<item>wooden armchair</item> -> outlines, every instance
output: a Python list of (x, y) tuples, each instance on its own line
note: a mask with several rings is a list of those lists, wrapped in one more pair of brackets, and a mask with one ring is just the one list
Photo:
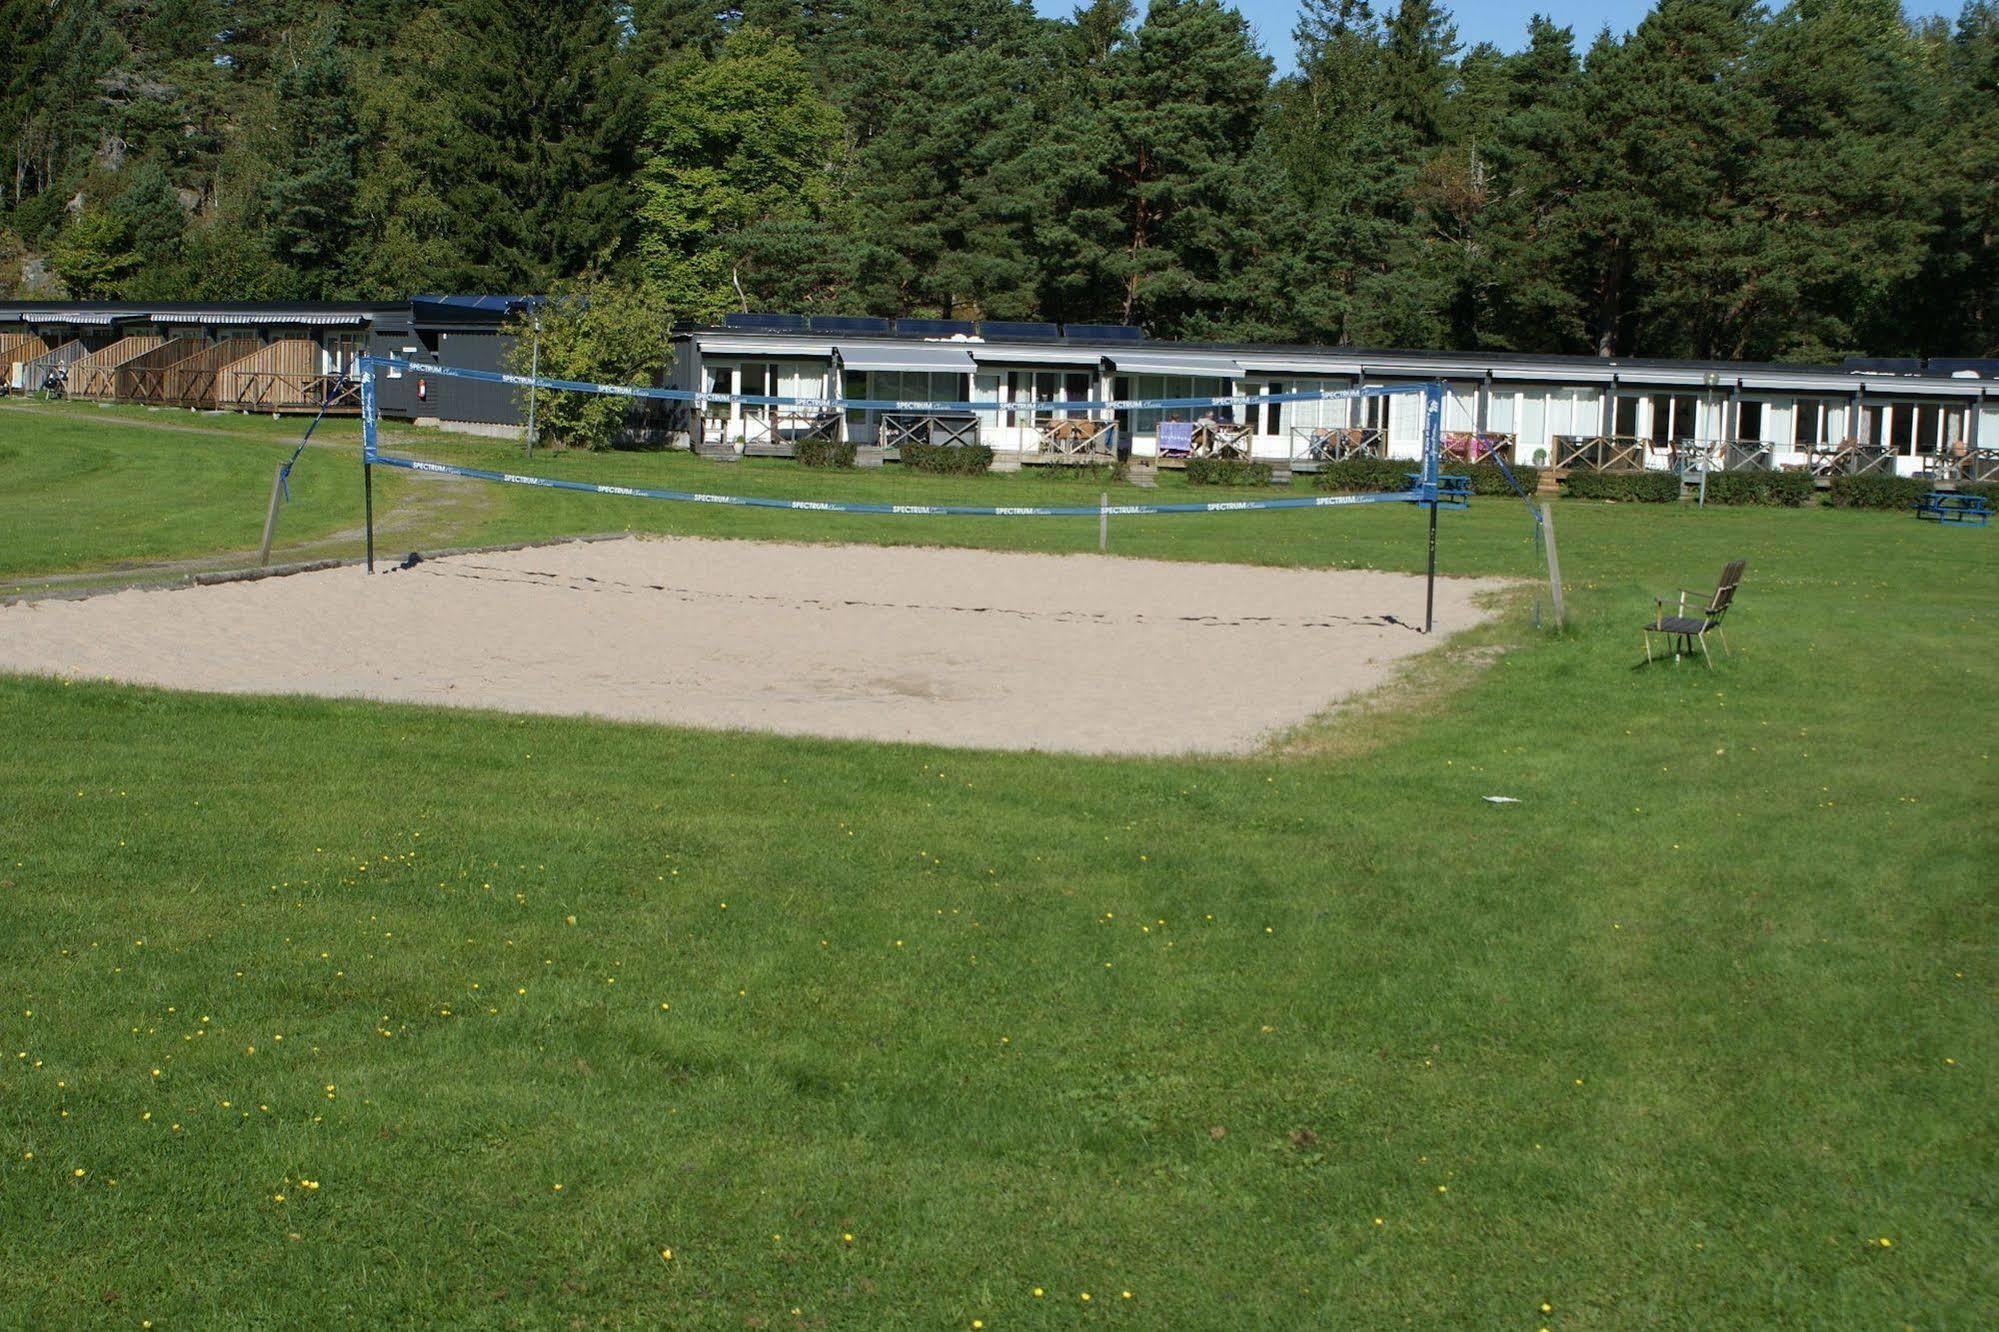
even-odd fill
[(1656, 616), (1642, 631), (1647, 663), (1653, 661), (1649, 640), (1655, 633), (1673, 639), (1673, 655), (1676, 663), (1683, 652), (1689, 656), (1697, 643), (1708, 666), (1713, 664), (1704, 639), (1709, 632), (1716, 633), (1726, 653), (1727, 646), (1721, 623), (1731, 605), (1746, 564), (1746, 560), (1734, 560), (1726, 566), (1713, 593), (1703, 602), (1698, 599), (1703, 595), (1690, 589), (1678, 589), (1675, 613), (1666, 613), (1667, 598), (1656, 598)]

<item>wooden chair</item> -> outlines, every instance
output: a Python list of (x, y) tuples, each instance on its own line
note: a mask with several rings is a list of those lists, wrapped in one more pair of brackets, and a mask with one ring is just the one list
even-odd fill
[[(1724, 568), (1716, 588), (1703, 607), (1697, 599), (1701, 595), (1689, 589), (1678, 590), (1676, 613), (1665, 612), (1666, 598), (1656, 598), (1656, 618), (1642, 630), (1647, 663), (1651, 662), (1650, 638), (1656, 633), (1674, 639), (1674, 661), (1678, 661), (1683, 652), (1689, 656), (1697, 642), (1708, 666), (1713, 666), (1704, 638), (1713, 631), (1728, 652), (1722, 621), (1731, 605), (1746, 564), (1746, 560), (1734, 560)], [(1697, 611), (1689, 615), (1690, 605)]]

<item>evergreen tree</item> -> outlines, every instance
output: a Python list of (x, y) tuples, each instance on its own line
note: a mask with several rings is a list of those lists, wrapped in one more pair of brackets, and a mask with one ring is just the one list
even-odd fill
[(422, 113), (436, 129), (423, 150), (427, 171), (451, 213), (464, 284), (488, 290), (541, 289), (557, 277), (617, 258), (631, 238), (634, 196), (632, 184), (641, 109), (638, 82), (623, 49), (620, 8), (608, 0), (454, 0), (444, 18), (455, 40), (445, 47), (434, 79), (440, 97)]
[(350, 210), (355, 192), (358, 145), (351, 71), (343, 50), (345, 30), (337, 15), (313, 33), (295, 35), (296, 49), (281, 67), (273, 88), (273, 137), (265, 149), (264, 171), (255, 206), (256, 225), (275, 261), (294, 272), (293, 288), (307, 298), (325, 298), (343, 288), (345, 258), (352, 239)]
[(1153, 0), (1144, 21), (1128, 39), (1115, 47), (1036, 153), (1048, 193), (1038, 206), (1037, 249), (1043, 252), (1044, 312), (1065, 319), (1139, 323), (1163, 337), (1198, 326), (1210, 332), (1236, 324), (1252, 301), (1243, 279), (1265, 252), (1260, 187), (1251, 157), (1258, 137), (1270, 69), (1239, 13), (1211, 0)]
[(647, 275), (674, 309), (705, 316), (751, 304), (750, 293), (765, 282), (761, 271), (743, 271), (758, 239), (820, 222), (831, 204), (840, 126), (837, 114), (818, 93), (792, 42), (752, 26), (731, 32), (712, 61), (690, 53), (662, 68), (655, 81), (641, 173), (640, 252)]

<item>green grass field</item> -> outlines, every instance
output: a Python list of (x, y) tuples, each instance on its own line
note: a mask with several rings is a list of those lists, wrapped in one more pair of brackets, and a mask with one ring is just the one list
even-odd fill
[[(1380, 695), (1253, 761), (1127, 762), (837, 743), (302, 700), (249, 700), (0, 678), (0, 1322), (172, 1327), (279, 1323), (755, 1327), (1983, 1326), (1999, 1299), (1995, 751), (1988, 711), (1999, 690), (1999, 545), (1894, 515), (1558, 506), (1574, 631), (1536, 635), (1522, 610)], [(246, 486), (256, 524), (280, 434), (182, 442), (116, 416), (92, 435), (0, 411), (0, 512), (11, 579), (102, 568), (128, 555), (121, 533), (159, 533), (149, 557), (187, 559), (242, 547), (235, 503), (180, 508)], [(493, 488), (451, 507), (392, 493), (388, 505), (468, 541), (629, 528), (1089, 548), (1095, 524), (830, 522)], [(1410, 568), (1422, 557), (1419, 518), (1401, 509), (1116, 523), (1124, 554)], [(1736, 553), (1751, 565), (1720, 666), (1632, 669), (1651, 593), (1708, 580)], [(1488, 499), (1444, 520), (1448, 572), (1530, 574), (1520, 507)], [(925, 490), (915, 477), (819, 476), (745, 464), (725, 479), (798, 495)], [(710, 477), (713, 463), (627, 455), (546, 461), (579, 476)], [(83, 523), (17, 524), (39, 493), (74, 492)], [(307, 459), (352, 488), (351, 434)], [(997, 477), (941, 485), (959, 495), (1064, 483)], [(505, 446), (423, 440), (410, 446), (470, 460)], [(357, 516), (333, 494), (312, 520), (336, 535)]]

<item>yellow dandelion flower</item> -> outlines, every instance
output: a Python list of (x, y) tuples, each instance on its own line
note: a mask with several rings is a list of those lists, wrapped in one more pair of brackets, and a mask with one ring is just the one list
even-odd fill
[(673, 1257), (673, 1251), (669, 1248), (660, 1250), (660, 1256), (663, 1261), (671, 1261)]

